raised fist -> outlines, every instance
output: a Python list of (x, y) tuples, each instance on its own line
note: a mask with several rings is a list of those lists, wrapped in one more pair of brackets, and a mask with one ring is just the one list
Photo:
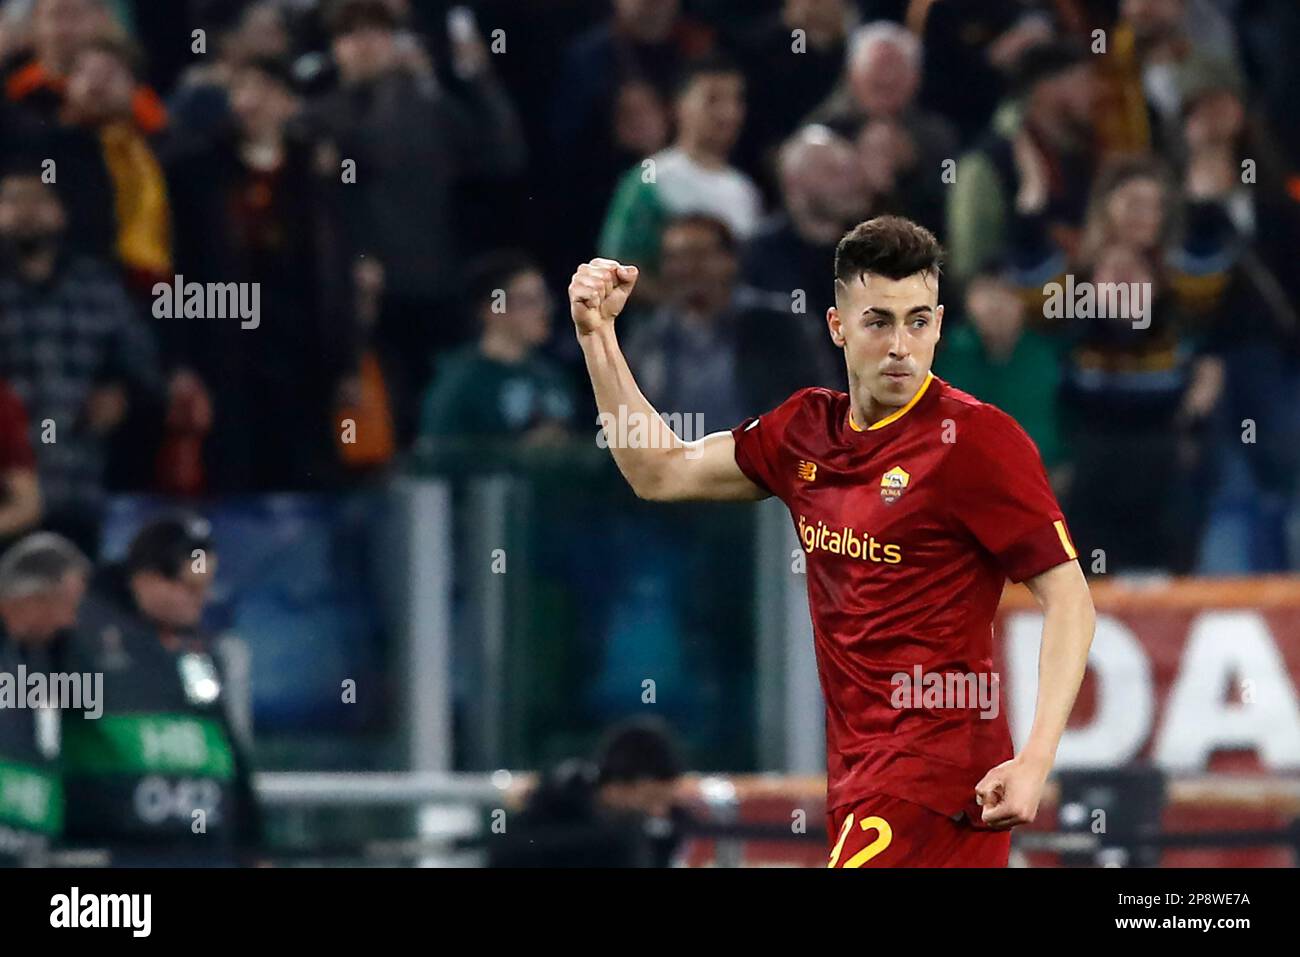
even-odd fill
[(636, 266), (625, 266), (613, 260), (597, 258), (578, 267), (569, 286), (571, 313), (579, 335), (590, 334), (610, 324), (622, 311), (636, 283), (639, 273)]

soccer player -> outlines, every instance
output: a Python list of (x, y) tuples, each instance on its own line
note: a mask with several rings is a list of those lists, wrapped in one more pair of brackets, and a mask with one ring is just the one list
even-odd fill
[[(690, 443), (676, 437), (640, 392), (617, 342), (613, 324), (636, 284), (637, 268), (600, 258), (578, 267), (570, 286), (571, 311), (601, 414), (640, 414), (649, 425), (642, 447), (609, 447), (636, 495), (649, 500), (760, 500), (775, 494), (787, 505), (803, 545), (817, 664), (826, 706), (830, 866), (1006, 866), (1012, 826), (1032, 821), (1083, 675), (1095, 620), (1092, 603), (1071, 539), (1034, 444), (1010, 416), (945, 383), (930, 371), (944, 316), (937, 297), (942, 252), (932, 233), (906, 219), (884, 216), (859, 224), (837, 246), (834, 268), (835, 305), (825, 315), (831, 339), (844, 353), (849, 392), (804, 388), (771, 412)], [(998, 690), (992, 659), (992, 622), (1006, 578), (1026, 584), (1044, 610), (1037, 705), (1031, 730), (1019, 755), (1014, 753), (1003, 708), (982, 706), (974, 689)]]

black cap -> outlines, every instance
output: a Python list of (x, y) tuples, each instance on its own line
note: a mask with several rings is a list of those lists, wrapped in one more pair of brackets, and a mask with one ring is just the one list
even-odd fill
[(208, 552), (212, 549), (211, 523), (200, 515), (187, 512), (176, 512), (150, 521), (137, 532), (128, 549), (125, 565), (128, 574), (152, 571), (169, 578), (177, 578), (185, 562), (190, 562), (196, 549)]

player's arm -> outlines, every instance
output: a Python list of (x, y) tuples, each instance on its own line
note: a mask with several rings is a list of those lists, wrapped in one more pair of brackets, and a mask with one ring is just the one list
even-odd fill
[(617, 421), (620, 417), (645, 423), (645, 440), (632, 449), (612, 440), (608, 443), (617, 465), (638, 497), (660, 501), (689, 500), (760, 500), (769, 494), (746, 477), (735, 461), (735, 440), (730, 432), (718, 432), (688, 443), (676, 435), (640, 391), (617, 341), (614, 325), (637, 281), (638, 269), (606, 259), (595, 259), (578, 267), (569, 287), (571, 311), (602, 420), (606, 415)]
[(1056, 751), (1083, 679), (1095, 624), (1095, 612), (1088, 586), (1078, 562), (1071, 559), (1024, 581), (1044, 612), (1040, 654), (1037, 700), (1032, 728), (1019, 755), (989, 772), (976, 788), (984, 808), (983, 821), (994, 827), (1009, 827), (1033, 821), (1044, 784), (1054, 763)]

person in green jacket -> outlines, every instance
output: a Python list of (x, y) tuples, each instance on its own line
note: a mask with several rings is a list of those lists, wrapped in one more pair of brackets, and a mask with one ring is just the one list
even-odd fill
[(1060, 480), (1065, 459), (1058, 403), (1061, 374), (1060, 347), (1054, 339), (1025, 327), (1025, 304), (1013, 285), (995, 268), (980, 272), (967, 284), (964, 303), (967, 322), (946, 330), (935, 366), (937, 374), (956, 387), (998, 407), (1015, 418), (1035, 442), (1054, 481)]
[(470, 303), (482, 330), (477, 341), (445, 354), (438, 362), (436, 374), (423, 399), (418, 444), (425, 451), (433, 451), (447, 439), (522, 439), (532, 442), (563, 436), (570, 428), (576, 409), (572, 387), (561, 367), (537, 352), (550, 336), (553, 306), (540, 269), (533, 260), (519, 252), (498, 252), (484, 259), (476, 268), (470, 284)]

